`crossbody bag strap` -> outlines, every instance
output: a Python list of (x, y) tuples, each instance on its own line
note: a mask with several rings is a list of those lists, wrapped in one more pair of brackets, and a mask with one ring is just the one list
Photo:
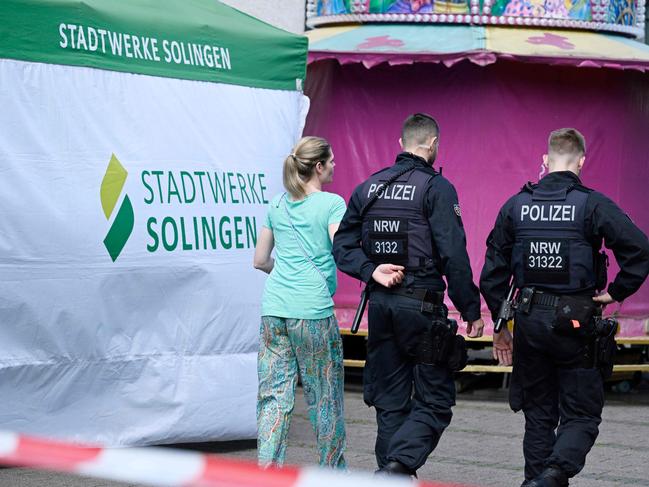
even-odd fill
[(299, 236), (299, 234), (293, 223), (289, 213), (286, 201), (287, 193), (282, 196), (283, 202), (283, 207), (290, 226), (291, 226), (293, 233), (294, 238), (296, 241), (303, 255), (318, 273), (322, 279), (328, 296), (332, 296), (329, 292), (328, 282), (324, 274), (317, 266), (310, 257), (301, 242)]

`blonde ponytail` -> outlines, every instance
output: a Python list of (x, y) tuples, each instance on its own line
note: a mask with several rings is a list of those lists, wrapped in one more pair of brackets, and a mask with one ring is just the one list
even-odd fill
[(324, 138), (309, 136), (301, 138), (293, 149), (292, 153), (285, 159), (283, 169), (283, 183), (285, 188), (294, 200), (299, 200), (305, 198), (305, 184), (312, 176), (319, 161), (323, 163), (331, 157), (331, 148), (329, 143)]
[(298, 168), (299, 162), (293, 154), (291, 154), (284, 160), (283, 175), (283, 184), (288, 193), (291, 195), (294, 200), (302, 199), (305, 195), (304, 183), (300, 177)]

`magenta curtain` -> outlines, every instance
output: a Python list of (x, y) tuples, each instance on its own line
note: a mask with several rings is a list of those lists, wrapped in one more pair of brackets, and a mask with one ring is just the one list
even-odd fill
[[(440, 151), (436, 165), (454, 183), (459, 195), (472, 265), (476, 284), (484, 261), (485, 242), (500, 206), (528, 180), (537, 181), (549, 131), (563, 127), (576, 127), (586, 136), (587, 156), (582, 178), (584, 184), (605, 193), (620, 205), (645, 233), (649, 232), (649, 75), (630, 71), (550, 66), (503, 61), (484, 67), (464, 61), (449, 68), (435, 64), (418, 64), (395, 66), (383, 64), (367, 70), (362, 64), (339, 65), (335, 60), (313, 62), (308, 69), (306, 92), (312, 102), (304, 134), (324, 136), (332, 143), (336, 161), (335, 181), (328, 189), (348, 199), (355, 186), (372, 173), (392, 162), (399, 151), (398, 140), (402, 122), (409, 114), (420, 111), (433, 115), (441, 126)], [(649, 316), (649, 285), (645, 284), (638, 293), (626, 301), (619, 310), (625, 318), (626, 334), (645, 334), (643, 319)], [(336, 303), (341, 308), (356, 306), (360, 287), (358, 282), (341, 274)], [(618, 270), (611, 255), (610, 281)]]

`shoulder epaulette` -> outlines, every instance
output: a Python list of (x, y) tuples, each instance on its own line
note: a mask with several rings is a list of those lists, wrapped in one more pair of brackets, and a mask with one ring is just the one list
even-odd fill
[(534, 189), (539, 185), (537, 184), (535, 184), (530, 181), (529, 181), (521, 188), (520, 193), (525, 192), (533, 193)]
[(417, 166), (415, 169), (426, 173), (434, 177), (441, 175), (441, 171), (437, 171), (432, 167), (423, 167)]
[(581, 191), (585, 193), (590, 193), (594, 191), (594, 190), (583, 185), (579, 183), (575, 183), (571, 189), (575, 189)]

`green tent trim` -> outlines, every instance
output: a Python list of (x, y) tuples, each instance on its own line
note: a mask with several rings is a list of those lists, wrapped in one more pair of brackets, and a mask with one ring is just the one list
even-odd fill
[(306, 73), (307, 38), (281, 30), (214, 0), (1, 0), (0, 5), (0, 58), (86, 67), (148, 75), (223, 83), (270, 89), (301, 90)]

